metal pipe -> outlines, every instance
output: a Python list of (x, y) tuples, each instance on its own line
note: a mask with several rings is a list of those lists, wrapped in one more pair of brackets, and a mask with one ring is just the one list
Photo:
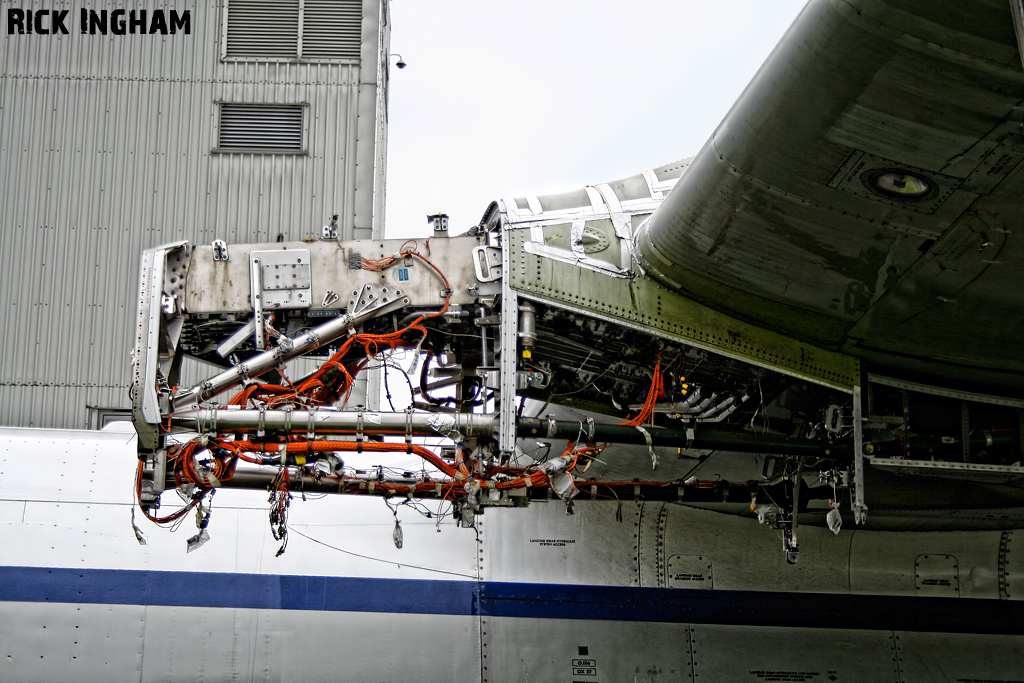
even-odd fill
[[(694, 430), (691, 436), (688, 431), (661, 427), (645, 426), (646, 435), (633, 426), (602, 423), (594, 425), (593, 438), (594, 442), (602, 442), (647, 445), (647, 434), (653, 446), (666, 446), (690, 449), (705, 449), (752, 453), (792, 455), (803, 455), (848, 461), (852, 456), (852, 447), (848, 444), (829, 444), (800, 439), (792, 439), (781, 437), (769, 437), (743, 432), (719, 430)], [(517, 421), (519, 438), (564, 439), (575, 440), (588, 433), (589, 426), (576, 421), (563, 421), (551, 419), (521, 418)]]
[[(318, 410), (310, 411), (203, 409), (177, 413), (171, 419), (172, 427), (201, 433), (213, 431), (245, 432), (259, 429), (319, 434), (353, 433), (403, 435), (453, 435), (457, 433), (465, 437), (492, 437), (499, 421), (495, 414), (452, 413), (422, 413)], [(652, 445), (694, 449), (706, 449), (753, 453), (800, 455), (847, 460), (852, 456), (851, 446), (722, 430), (680, 430), (645, 425), (646, 434), (632, 426), (597, 422), (593, 427), (594, 442), (647, 445), (648, 434)], [(591, 426), (576, 421), (530, 418), (517, 419), (517, 438), (560, 439), (579, 439), (581, 435), (589, 435)]]
[(340, 337), (350, 329), (371, 318), (410, 303), (408, 298), (400, 296), (391, 301), (355, 316), (343, 315), (332, 319), (325, 323), (294, 338), (285, 338), (275, 347), (254, 356), (242, 363), (173, 396), (174, 411), (194, 406), (240, 384), (246, 379), (258, 376), (290, 360), (310, 352)]
[(458, 433), (466, 437), (490, 436), (497, 426), (497, 417), (492, 414), (349, 411), (321, 410), (265, 410), (200, 409), (175, 413), (171, 419), (172, 426), (200, 433), (219, 431), (230, 432), (244, 432), (262, 429), (268, 430), (320, 434), (355, 433), (432, 436)]
[(518, 306), (519, 312), (519, 323), (518, 336), (524, 350), (529, 350), (533, 349), (537, 340), (536, 323), (536, 309), (529, 301), (520, 301)]
[[(653, 483), (619, 482), (608, 482), (577, 479), (581, 493), (573, 501), (599, 500), (609, 504), (613, 496), (622, 502), (628, 500), (706, 502), (718, 503), (735, 500), (748, 504), (751, 496), (757, 490), (765, 491), (774, 498), (781, 498), (783, 494), (782, 485), (759, 489), (759, 482), (732, 482), (721, 480), (713, 482), (687, 483), (678, 481)], [(375, 477), (359, 478), (348, 475), (343, 478), (331, 475), (316, 478), (300, 475), (299, 468), (291, 467), (290, 474), (293, 490), (312, 493), (353, 494), (385, 496), (390, 492), (381, 485), (415, 486), (419, 482), (405, 478), (379, 480)], [(222, 488), (235, 489), (266, 490), (278, 474), (277, 469), (252, 469), (239, 467), (231, 479), (222, 482)], [(514, 493), (497, 504), (508, 506), (516, 499), (524, 506), (527, 500), (544, 501), (548, 499), (548, 486), (532, 486)], [(451, 496), (441, 487), (415, 492), (416, 499), (430, 499)], [(489, 505), (485, 496), (482, 505)], [(827, 496), (833, 491), (829, 486)]]

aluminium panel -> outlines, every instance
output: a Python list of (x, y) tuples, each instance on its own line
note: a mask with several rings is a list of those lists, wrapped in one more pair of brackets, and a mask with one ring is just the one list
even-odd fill
[(612, 320), (657, 335), (666, 336), (734, 358), (845, 391), (860, 383), (858, 359), (829, 351), (735, 319), (669, 290), (647, 277), (616, 278), (570, 264), (527, 252), (524, 247), (529, 238), (529, 229), (511, 229), (506, 232), (511, 258), (510, 274), (513, 286), (524, 296)]

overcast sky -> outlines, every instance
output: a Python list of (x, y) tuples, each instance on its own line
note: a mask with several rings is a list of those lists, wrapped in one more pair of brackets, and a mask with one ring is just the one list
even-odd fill
[(425, 216), (436, 211), (450, 214), (453, 235), (475, 225), (491, 199), (564, 191), (627, 176), (698, 152), (805, 3), (801, 0), (637, 1), (630, 3), (595, 0), (391, 0), (392, 52), (400, 54), (408, 65), (404, 70), (391, 69), (386, 231), (392, 237), (427, 234)]

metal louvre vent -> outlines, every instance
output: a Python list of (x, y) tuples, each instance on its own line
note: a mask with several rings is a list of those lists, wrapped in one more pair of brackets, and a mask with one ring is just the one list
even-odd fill
[(294, 153), (303, 153), (303, 105), (276, 104), (220, 103), (217, 152)]
[(227, 25), (225, 37), (225, 59), (249, 58), (296, 59), (299, 33), (299, 0), (229, 0), (227, 10)]
[(362, 0), (227, 0), (224, 59), (244, 61), (258, 60), (281, 61), (335, 61), (358, 62), (360, 56), (362, 21)]
[(304, 7), (302, 45), (302, 58), (312, 60), (331, 59), (358, 60), (360, 56), (361, 40), (362, 0), (305, 0)]

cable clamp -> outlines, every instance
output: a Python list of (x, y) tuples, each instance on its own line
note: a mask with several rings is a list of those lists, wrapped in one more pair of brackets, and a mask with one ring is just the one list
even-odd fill
[(284, 416), (284, 430), (285, 434), (290, 433), (291, 429), (292, 413), (295, 406), (288, 405), (283, 408)]
[(261, 405), (258, 410), (259, 410), (258, 426), (257, 431), (257, 437), (262, 439), (265, 435), (266, 431), (265, 425), (266, 421), (266, 405)]
[(307, 439), (312, 441), (315, 437), (315, 414), (318, 408), (314, 406), (307, 411)]
[(405, 409), (406, 417), (406, 432), (405, 437), (407, 449), (406, 452), (412, 454), (412, 417), (413, 411), (411, 406)]
[(690, 450), (692, 446), (695, 436), (695, 429), (692, 427), (686, 427), (686, 445), (685, 449)]
[[(211, 416), (211, 421), (210, 433), (215, 435), (217, 432), (218, 410), (219, 409), (213, 408), (208, 411)], [(201, 434), (203, 432), (202, 427), (200, 430)]]
[(357, 452), (362, 454), (362, 449), (364, 438), (363, 428), (364, 410), (360, 409), (357, 413), (356, 434)]
[(587, 431), (587, 446), (593, 446), (595, 437), (596, 427), (596, 423), (592, 417), (586, 417)]

